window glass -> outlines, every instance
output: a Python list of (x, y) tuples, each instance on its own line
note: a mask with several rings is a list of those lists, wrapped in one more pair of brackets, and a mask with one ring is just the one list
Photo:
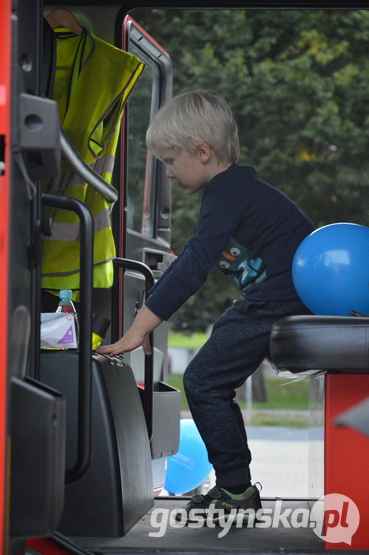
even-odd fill
[(127, 193), (127, 224), (130, 229), (151, 237), (155, 236), (155, 181), (156, 161), (147, 150), (145, 138), (148, 125), (153, 114), (157, 111), (159, 102), (159, 70), (156, 64), (131, 44), (129, 51), (145, 62), (145, 68), (128, 102), (127, 157), (127, 169), (128, 181), (126, 189)]

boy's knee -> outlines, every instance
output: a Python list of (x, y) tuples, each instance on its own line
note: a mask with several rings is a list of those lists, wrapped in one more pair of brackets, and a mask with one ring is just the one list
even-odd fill
[(183, 378), (183, 385), (185, 393), (188, 394), (192, 389), (192, 382), (193, 382), (192, 378), (191, 373), (189, 370), (189, 368), (187, 368), (184, 373)]
[(196, 395), (200, 393), (201, 389), (201, 385), (199, 382), (199, 372), (194, 369), (190, 364), (187, 368), (183, 376), (183, 384), (185, 393), (188, 399), (195, 399)]
[(212, 389), (213, 387), (212, 380), (206, 378), (203, 368), (200, 367), (192, 361), (185, 371), (183, 378), (183, 384), (185, 393), (190, 405), (201, 404), (204, 402), (204, 398), (212, 395)]

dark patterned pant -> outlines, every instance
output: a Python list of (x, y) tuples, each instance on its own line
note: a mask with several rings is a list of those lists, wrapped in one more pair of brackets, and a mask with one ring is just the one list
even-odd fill
[(210, 462), (214, 467), (218, 486), (233, 486), (251, 482), (250, 468), (251, 455), (247, 442), (247, 437), (241, 411), (235, 399), (235, 388), (241, 386), (245, 381), (258, 367), (268, 353), (270, 332), (273, 323), (285, 316), (310, 313), (300, 300), (269, 302), (258, 304), (239, 298), (217, 321), (209, 339), (190, 363), (184, 374), (184, 386), (191, 413), (206, 446)]

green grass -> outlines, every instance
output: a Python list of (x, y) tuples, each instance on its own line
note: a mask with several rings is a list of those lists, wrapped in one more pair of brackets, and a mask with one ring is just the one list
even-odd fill
[(262, 414), (256, 414), (258, 413), (252, 415), (251, 420), (251, 426), (262, 426), (269, 427), (276, 426), (286, 428), (308, 428), (308, 418), (297, 417), (279, 416), (269, 417)]
[(181, 406), (182, 410), (189, 410), (189, 409), (183, 386), (183, 375), (181, 374), (169, 374), (168, 384), (181, 391)]
[(309, 382), (308, 380), (297, 382), (289, 383), (287, 379), (277, 379), (269, 379), (265, 380), (265, 384), (267, 392), (268, 403), (253, 403), (253, 408), (267, 409), (298, 410), (308, 410), (309, 394)]
[(168, 347), (179, 347), (193, 349), (197, 349), (201, 347), (205, 343), (209, 336), (204, 333), (194, 333), (189, 336), (179, 333), (170, 332), (168, 339)]
[[(266, 379), (265, 382), (268, 398), (268, 403), (253, 403), (253, 409), (305, 410), (308, 410), (309, 386), (309, 382), (307, 381), (288, 383), (288, 385), (282, 385), (288, 380), (276, 379)], [(182, 410), (188, 410), (188, 404), (183, 389), (183, 376), (180, 374), (169, 374), (169, 384), (182, 392)], [(305, 419), (283, 417), (283, 424), (278, 417), (278, 425), (290, 425), (295, 427), (299, 427), (303, 426)], [(260, 415), (259, 421), (254, 425), (276, 425), (276, 419), (264, 416)], [(240, 399), (239, 403), (242, 409), (246, 407), (246, 402)], [(255, 418), (257, 421), (257, 414)]]

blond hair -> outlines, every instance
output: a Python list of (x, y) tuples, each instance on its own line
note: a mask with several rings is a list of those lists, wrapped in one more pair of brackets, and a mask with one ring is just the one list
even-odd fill
[(214, 151), (219, 162), (232, 163), (237, 161), (239, 154), (239, 142), (237, 126), (230, 108), (224, 99), (217, 93), (210, 90), (200, 89), (193, 91), (187, 92), (172, 98), (164, 104), (154, 118), (147, 131), (146, 140), (148, 148), (157, 156), (159, 149), (166, 149), (173, 148), (177, 151), (192, 155), (197, 153), (197, 146), (199, 142), (206, 142)]

